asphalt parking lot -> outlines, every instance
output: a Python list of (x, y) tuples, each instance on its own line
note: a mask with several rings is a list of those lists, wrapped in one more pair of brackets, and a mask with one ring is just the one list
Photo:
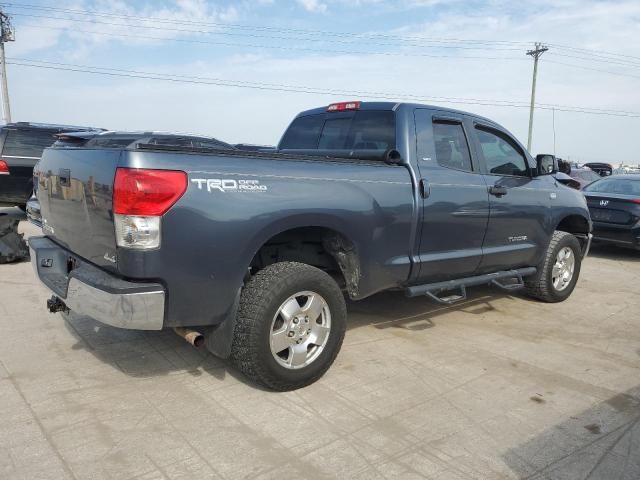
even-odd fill
[[(36, 280), (28, 262), (0, 266), (0, 479), (237, 479), (241, 478), (440, 479), (639, 479), (640, 468), (640, 254), (597, 246), (584, 264), (579, 286), (567, 302), (551, 306), (489, 288), (476, 288), (467, 302), (446, 309), (425, 299), (405, 299), (401, 293), (386, 293), (349, 306), (349, 326), (342, 352), (326, 376), (309, 388), (289, 393), (272, 393), (249, 383), (224, 362), (189, 345), (171, 332), (147, 333), (118, 330), (87, 319), (50, 314), (44, 309), (47, 292)], [(21, 226), (28, 236), (38, 231), (24, 221)]]

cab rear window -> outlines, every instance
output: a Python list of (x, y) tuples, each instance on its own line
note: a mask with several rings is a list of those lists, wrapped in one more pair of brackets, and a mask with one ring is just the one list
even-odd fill
[(395, 134), (395, 114), (391, 111), (359, 111), (352, 114), (337, 116), (332, 113), (312, 115), (296, 118), (283, 137), (279, 149), (301, 149), (310, 150), (314, 149), (333, 150), (379, 150), (383, 151), (394, 148), (396, 143)]
[(4, 144), (2, 150), (2, 156), (29, 157), (40, 158), (43, 152), (44, 148), (50, 147), (55, 141), (54, 132), (43, 130), (11, 130), (7, 129)]

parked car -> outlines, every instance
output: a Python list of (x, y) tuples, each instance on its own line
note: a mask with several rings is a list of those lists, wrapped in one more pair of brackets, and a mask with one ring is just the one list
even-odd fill
[(596, 240), (621, 246), (640, 249), (640, 175), (617, 175), (599, 180), (591, 184), (584, 189), (593, 223), (593, 235)]
[(626, 174), (640, 174), (640, 166), (636, 165), (622, 165), (615, 169), (614, 168), (613, 174), (615, 175)]
[(117, 148), (136, 148), (140, 144), (156, 145), (180, 148), (186, 147), (194, 149), (200, 148), (207, 149), (235, 149), (235, 147), (216, 138), (190, 134), (163, 132), (152, 132), (101, 131), (103, 132), (67, 132), (56, 135), (57, 141), (55, 147)]
[(531, 296), (547, 302), (563, 302), (572, 292), (578, 279), (582, 259), (589, 248), (591, 225), (584, 195), (556, 182), (554, 163), (532, 158), (512, 134), (491, 120), (460, 111), (422, 105), (380, 102), (345, 102), (305, 111), (297, 116), (282, 137), (277, 152), (253, 152), (141, 144), (119, 148), (88, 147), (47, 149), (35, 172), (45, 236), (29, 239), (33, 266), (42, 282), (54, 293), (47, 306), (53, 312), (70, 310), (123, 329), (154, 330), (170, 327), (194, 344), (204, 343), (216, 355), (229, 358), (249, 377), (276, 390), (291, 390), (314, 382), (330, 367), (340, 349), (346, 329), (345, 293), (355, 301), (385, 290), (402, 290), (408, 297), (425, 296), (446, 305), (465, 299), (467, 287), (489, 283), (510, 291), (522, 288)]
[(572, 168), (569, 174), (572, 178), (578, 182), (580, 186), (580, 189), (582, 189), (588, 185), (601, 178), (598, 174), (589, 168), (583, 167), (585, 168)]
[(585, 164), (582, 166), (589, 168), (595, 172), (601, 177), (610, 176), (613, 174), (613, 168), (611, 164), (598, 162), (590, 162)]
[(55, 134), (67, 131), (96, 131), (100, 129), (84, 127), (44, 124), (27, 122), (10, 123), (0, 127), (0, 206), (18, 206), (23, 209), (33, 191), (33, 167), (40, 158), (43, 149), (52, 145), (55, 141)]

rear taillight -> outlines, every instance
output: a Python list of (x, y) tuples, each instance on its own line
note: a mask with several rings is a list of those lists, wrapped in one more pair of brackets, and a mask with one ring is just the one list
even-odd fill
[(113, 207), (117, 246), (135, 249), (147, 249), (158, 248), (160, 244), (160, 236), (161, 216), (169, 210), (186, 191), (188, 183), (187, 174), (182, 171), (146, 169), (117, 168), (115, 177), (113, 200)]
[(7, 164), (4, 160), (0, 160), (0, 175), (9, 175), (10, 173), (9, 168)]
[(337, 112), (353, 110), (359, 110), (361, 103), (360, 101), (354, 101), (352, 102), (343, 102), (331, 104), (327, 108), (327, 112)]
[(640, 198), (635, 198), (637, 199), (633, 199), (632, 202), (638, 204), (640, 204)]

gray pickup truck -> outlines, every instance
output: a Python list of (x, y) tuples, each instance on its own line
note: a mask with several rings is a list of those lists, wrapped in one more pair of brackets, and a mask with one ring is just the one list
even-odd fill
[(446, 305), (465, 299), (467, 287), (490, 283), (509, 290), (523, 288), (529, 295), (550, 303), (565, 300), (573, 291), (591, 239), (591, 223), (584, 195), (557, 182), (553, 156), (534, 159), (510, 133), (494, 122), (472, 114), (436, 107), (402, 103), (344, 102), (303, 112), (290, 125), (275, 151), (246, 151), (139, 144), (124, 148), (48, 148), (35, 169), (44, 236), (30, 239), (32, 263), (41, 281), (55, 294), (47, 303), (50, 311), (71, 311), (117, 327), (142, 330), (174, 329), (193, 344), (204, 343), (213, 354), (231, 359), (244, 374), (275, 390), (300, 388), (318, 379), (331, 366), (343, 342), (347, 317), (344, 294), (356, 301), (385, 290), (400, 290), (410, 297), (424, 295)]

